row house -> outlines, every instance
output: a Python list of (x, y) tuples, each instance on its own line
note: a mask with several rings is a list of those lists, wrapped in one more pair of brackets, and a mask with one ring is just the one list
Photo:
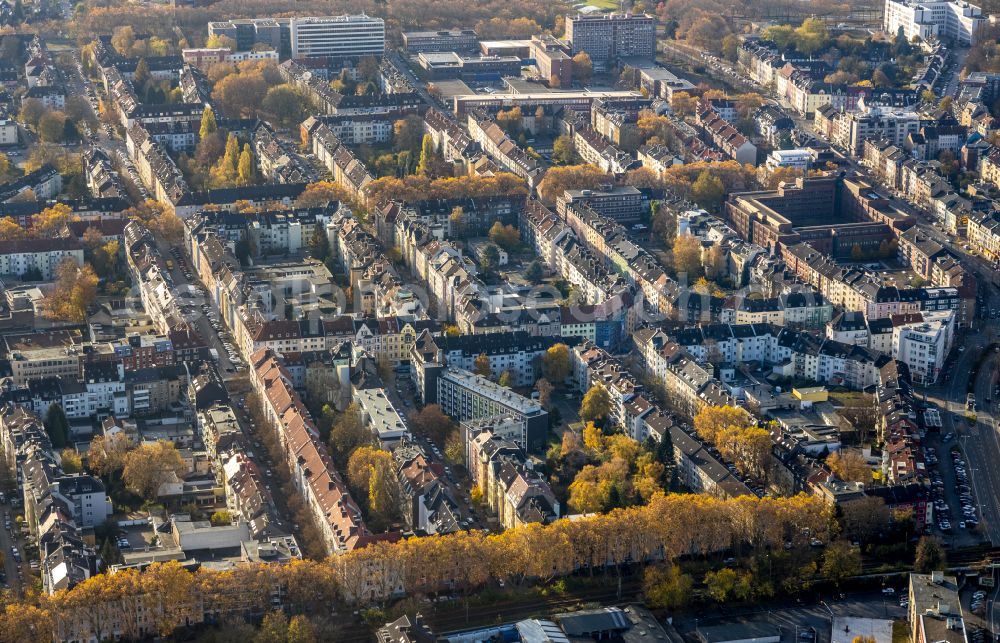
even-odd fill
[(323, 538), (327, 551), (332, 554), (344, 553), (376, 541), (397, 538), (398, 534), (373, 535), (366, 526), (359, 507), (352, 497), (330, 457), (308, 410), (291, 384), (289, 375), (274, 353), (268, 349), (261, 349), (252, 355), (250, 366), (250, 383), (260, 399), (266, 421), (278, 432), (279, 442), (292, 474), (292, 484), (311, 512)]
[(826, 300), (821, 293), (807, 290), (783, 293), (775, 297), (733, 297), (727, 300), (720, 315), (720, 320), (728, 323), (745, 324), (767, 323), (799, 329), (808, 328), (821, 328), (832, 318), (833, 310), (832, 304)]
[(109, 156), (101, 149), (94, 147), (83, 153), (84, 176), (88, 189), (93, 196), (99, 198), (126, 198), (127, 192), (118, 174), (114, 169)]
[(669, 168), (684, 164), (684, 159), (665, 145), (647, 145), (641, 147), (637, 152), (638, 160), (644, 168), (648, 169), (655, 173), (657, 177), (662, 179), (665, 173)]
[(536, 188), (543, 178), (547, 169), (546, 165), (539, 160), (531, 157), (514, 142), (499, 125), (490, 118), (485, 112), (478, 111), (469, 114), (467, 123), (470, 136), (481, 146), (484, 152), (494, 159), (506, 170), (527, 181), (531, 188)]
[(603, 349), (588, 342), (582, 342), (571, 348), (571, 379), (574, 387), (581, 393), (585, 393), (595, 386), (603, 387), (609, 394), (611, 401), (611, 411), (608, 419), (612, 426), (629, 431), (627, 407), (632, 400), (644, 393), (643, 387), (621, 361)]
[(169, 332), (183, 317), (185, 309), (165, 260), (160, 253), (155, 240), (149, 230), (134, 220), (125, 227), (125, 258), (133, 283), (137, 287), (145, 311), (152, 319), (162, 333)]
[(994, 211), (984, 213), (978, 213), (970, 217), (968, 222), (967, 233), (970, 246), (993, 262), (1000, 260), (1000, 219)]
[[(647, 369), (656, 376), (688, 382), (689, 387), (697, 390), (716, 381), (707, 365), (737, 364), (748, 363), (771, 366), (775, 372), (823, 383), (839, 384), (854, 389), (861, 389), (875, 382), (882, 356), (859, 346), (826, 339), (817, 339), (809, 333), (767, 324), (712, 324), (669, 333), (645, 329), (636, 334), (636, 342)], [(696, 396), (689, 392), (688, 399), (697, 406)]]
[(606, 172), (616, 174), (622, 174), (639, 166), (639, 162), (628, 153), (616, 146), (596, 130), (589, 127), (580, 127), (575, 130), (573, 140), (576, 151), (585, 162), (595, 166)]
[(896, 145), (887, 139), (880, 138), (866, 140), (863, 147), (862, 162), (871, 172), (873, 177), (885, 185), (899, 190), (902, 182), (902, 169), (905, 162), (911, 159), (905, 148)]
[(480, 424), (475, 427), (475, 432), (463, 431), (467, 466), (474, 482), (483, 493), (483, 500), (490, 512), (496, 515), (501, 526), (506, 530), (533, 523), (547, 524), (560, 518), (560, 505), (545, 478), (532, 469), (524, 452), (518, 445), (495, 435), (488, 426)]
[(993, 185), (1000, 187), (1000, 149), (995, 148), (991, 148), (989, 152), (979, 160), (979, 169), (980, 179)]
[(958, 310), (963, 305), (957, 288), (901, 288), (883, 285), (877, 276), (856, 268), (845, 268), (804, 243), (784, 248), (783, 257), (787, 265), (797, 276), (817, 289), (833, 304), (849, 310), (863, 311), (868, 319), (877, 319), (894, 314), (930, 310)]
[(898, 187), (912, 203), (926, 210), (933, 209), (934, 200), (953, 192), (952, 188), (948, 182), (940, 173), (940, 163), (936, 161), (920, 161), (911, 159), (904, 162), (900, 170)]
[(47, 594), (69, 589), (96, 574), (98, 570), (98, 557), (93, 548), (84, 541), (82, 532), (102, 525), (114, 512), (102, 482), (98, 478), (82, 474), (68, 475), (63, 472), (41, 420), (37, 415), (13, 404), (6, 404), (0, 410), (0, 434), (8, 461), (13, 470), (24, 505), (25, 522), (38, 545), (42, 588)]
[(253, 131), (251, 138), (251, 145), (259, 168), (264, 177), (271, 183), (286, 183), (295, 184), (316, 182), (318, 178), (316, 172), (291, 149), (276, 136), (272, 128), (266, 122), (261, 122)]
[(581, 243), (575, 232), (565, 221), (549, 210), (537, 200), (532, 200), (522, 220), (522, 240), (532, 244), (551, 271), (562, 276), (582, 298), (583, 303), (602, 304), (628, 288), (628, 284), (621, 275), (608, 269), (603, 259), (595, 255), (585, 244)]
[(126, 147), (139, 172), (140, 176), (157, 200), (177, 205), (189, 192), (189, 188), (180, 170), (161, 144), (140, 123), (128, 128), (126, 139)]
[(443, 464), (429, 461), (424, 453), (415, 444), (403, 444), (392, 452), (397, 465), (397, 479), (401, 490), (400, 505), (401, 514), (409, 531), (422, 536), (440, 534), (456, 533), (461, 530), (459, 504), (446, 480), (446, 474)]
[(318, 161), (324, 164), (332, 174), (336, 182), (348, 188), (353, 196), (363, 201), (365, 197), (365, 187), (375, 179), (361, 160), (356, 157), (349, 147), (337, 137), (329, 126), (318, 120), (310, 119), (303, 124), (303, 140), (315, 155)]
[(16, 200), (29, 192), (34, 194), (36, 199), (45, 200), (54, 199), (62, 192), (62, 178), (54, 166), (45, 162), (42, 166), (15, 179), (4, 183), (0, 183), (0, 203), (9, 203)]
[(714, 109), (710, 108), (698, 112), (696, 119), (699, 125), (715, 146), (742, 165), (757, 165), (757, 148), (727, 120), (722, 118)]
[(435, 147), (443, 156), (446, 160), (463, 166), (463, 174), (468, 172), (469, 161), (477, 156), (481, 150), (480, 145), (455, 121), (445, 113), (435, 108), (431, 108), (424, 114), (424, 132), (432, 138)]

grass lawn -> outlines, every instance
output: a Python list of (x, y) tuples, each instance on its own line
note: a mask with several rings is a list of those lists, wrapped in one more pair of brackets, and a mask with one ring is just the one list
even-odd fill
[(910, 639), (910, 629), (908, 624), (906, 621), (898, 620), (894, 620), (892, 627), (892, 643), (907, 643)]
[(616, 10), (620, 7), (619, 3), (613, 0), (585, 0), (585, 4), (591, 6), (604, 10)]

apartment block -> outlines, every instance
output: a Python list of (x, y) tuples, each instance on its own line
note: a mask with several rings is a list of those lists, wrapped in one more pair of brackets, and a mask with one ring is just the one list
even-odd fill
[(596, 67), (605, 67), (608, 63), (621, 58), (640, 58), (651, 59), (655, 56), (656, 18), (649, 15), (637, 15), (629, 13), (614, 13), (610, 14), (584, 14), (570, 15), (566, 17), (565, 38), (571, 42), (575, 52), (584, 51), (589, 55)]

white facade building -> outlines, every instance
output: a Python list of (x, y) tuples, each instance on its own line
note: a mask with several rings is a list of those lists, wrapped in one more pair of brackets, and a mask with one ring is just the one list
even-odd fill
[(0, 146), (13, 145), (17, 144), (19, 140), (17, 122), (11, 119), (0, 119)]
[(775, 150), (767, 157), (766, 164), (769, 170), (773, 171), (779, 167), (788, 167), (805, 172), (809, 169), (812, 160), (811, 151), (804, 149), (794, 149), (792, 150)]
[(925, 41), (932, 39), (950, 40), (961, 46), (975, 45), (980, 31), (987, 21), (980, 7), (961, 0), (957, 1), (944, 0), (925, 2), (914, 0), (886, 0), (885, 7), (883, 29), (889, 36), (896, 36), (901, 26), (907, 39), (911, 40), (915, 37)]
[(914, 382), (923, 383), (932, 383), (937, 380), (952, 343), (955, 316), (953, 311), (923, 312), (923, 321), (902, 324), (893, 328), (892, 358), (908, 364)]
[(292, 58), (309, 57), (353, 57), (372, 56), (381, 57), (385, 51), (385, 25), (382, 19), (361, 14), (326, 17), (292, 17), (289, 23), (292, 54)]

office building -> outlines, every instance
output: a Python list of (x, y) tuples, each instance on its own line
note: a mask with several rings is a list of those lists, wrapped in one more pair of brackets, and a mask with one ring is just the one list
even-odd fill
[(911, 40), (915, 37), (925, 41), (934, 39), (950, 41), (960, 46), (970, 46), (976, 44), (979, 33), (987, 21), (980, 7), (964, 1), (956, 1), (944, 0), (925, 2), (914, 0), (886, 0), (883, 27), (884, 31), (894, 37), (901, 27), (907, 40)]
[(428, 52), (451, 52), (471, 54), (479, 50), (479, 41), (477, 33), (471, 29), (453, 29), (451, 30), (425, 31), (411, 31), (402, 33), (404, 47), (409, 54)]
[(385, 26), (382, 18), (373, 18), (363, 14), (328, 17), (294, 17), (289, 20), (291, 54), (293, 58), (312, 57), (324, 57), (347, 58), (370, 56), (381, 57), (385, 51)]

